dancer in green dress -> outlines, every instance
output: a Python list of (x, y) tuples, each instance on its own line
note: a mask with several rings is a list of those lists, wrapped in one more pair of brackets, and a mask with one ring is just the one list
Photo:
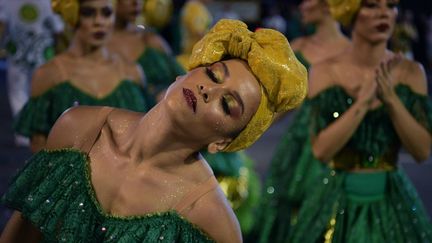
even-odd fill
[[(307, 99), (296, 112), (277, 147), (270, 164), (260, 205), (259, 215), (254, 232), (254, 238), (258, 237), (260, 242), (286, 242), (291, 226), (296, 222), (298, 210), (305, 196), (310, 190), (316, 178), (322, 171), (323, 167), (320, 162), (315, 159), (311, 151), (309, 126), (310, 120), (310, 103)], [(314, 24), (316, 32), (312, 35), (295, 39), (291, 45), (298, 59), (308, 68), (312, 65), (337, 55), (351, 44), (340, 30), (338, 22), (333, 19), (330, 13), (326, 0), (303, 0), (299, 6), (304, 24)]]
[(185, 74), (185, 71), (172, 54), (169, 46), (165, 40), (155, 32), (151, 30), (148, 26), (137, 26), (137, 20), (143, 13), (143, 0), (128, 1), (118, 0), (116, 6), (116, 18), (114, 31), (113, 35), (108, 44), (109, 49), (117, 53), (129, 62), (135, 62), (139, 64), (144, 72), (146, 79), (147, 102), (152, 106), (156, 104), (162, 97), (167, 87), (179, 76)]
[[(40, 240), (46, 242), (155, 242), (159, 241), (180, 242), (242, 242), (238, 223), (209, 166), (199, 155), (199, 151), (205, 147), (211, 152), (241, 150), (253, 144), (271, 124), (277, 112), (284, 112), (299, 105), (306, 94), (306, 70), (295, 58), (285, 37), (277, 31), (266, 29), (250, 32), (243, 22), (223, 19), (197, 45), (191, 57), (192, 70), (171, 85), (163, 99), (146, 114), (111, 108), (83, 106), (71, 109), (59, 118), (50, 133), (46, 149), (34, 155), (16, 178), (2, 199), (5, 204), (16, 209), (0, 238), (1, 242), (34, 242)], [(82, 4), (98, 4), (107, 0), (93, 0)], [(228, 43), (231, 48), (224, 48), (224, 43)]]
[(54, 10), (60, 13), (65, 21), (71, 26), (75, 26), (75, 33), (68, 49), (35, 71), (32, 81), (32, 97), (18, 115), (14, 125), (16, 132), (31, 137), (32, 149), (35, 152), (43, 148), (45, 144), (46, 137), (57, 118), (67, 109), (76, 105), (103, 105), (129, 109), (137, 111), (147, 111), (148, 107), (143, 94), (143, 79), (142, 72), (138, 65), (126, 62), (117, 55), (109, 51), (106, 47), (107, 41), (112, 32), (114, 21), (113, 7), (111, 1), (99, 1), (97, 6), (85, 0), (80, 7), (78, 15), (78, 9), (74, 12), (73, 4), (54, 1)]
[(314, 156), (327, 165), (327, 169), (315, 182), (314, 186), (306, 196), (299, 213), (298, 220), (287, 241), (296, 242), (432, 242), (432, 225), (413, 186), (398, 166), (398, 153), (402, 147), (418, 161), (426, 160), (430, 156), (432, 125), (432, 104), (427, 94), (427, 83), (422, 66), (386, 49), (387, 44), (395, 24), (397, 13), (397, 0), (381, 0), (349, 1), (329, 1), (332, 12), (338, 20), (345, 24), (352, 24), (352, 46), (336, 57), (313, 66), (310, 73), (310, 99), (312, 150)]

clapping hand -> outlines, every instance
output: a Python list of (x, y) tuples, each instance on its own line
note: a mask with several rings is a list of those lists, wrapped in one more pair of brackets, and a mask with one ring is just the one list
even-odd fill
[(380, 63), (380, 66), (376, 70), (375, 80), (377, 84), (377, 95), (380, 100), (385, 104), (391, 103), (391, 100), (397, 97), (397, 95), (394, 89), (395, 84), (394, 81), (394, 77), (393, 73), (395, 67), (399, 64), (402, 59), (402, 54), (396, 54), (391, 58), (386, 61)]

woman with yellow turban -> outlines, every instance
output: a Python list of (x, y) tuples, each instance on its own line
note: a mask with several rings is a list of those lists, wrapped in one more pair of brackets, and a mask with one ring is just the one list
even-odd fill
[[(202, 151), (203, 156), (208, 162), (212, 168), (219, 182), (221, 187), (228, 199), (240, 223), (241, 228), (244, 235), (248, 234), (252, 228), (255, 220), (254, 212), (259, 203), (261, 186), (258, 176), (254, 170), (254, 161), (243, 151), (239, 151), (235, 153), (225, 153), (221, 152), (213, 154), (206, 151)], [(212, 17), (205, 4), (209, 1), (199, 0), (191, 0), (186, 2), (181, 11), (182, 47), (182, 53), (177, 58), (184, 68), (188, 68), (190, 55), (194, 46), (207, 32), (211, 26), (212, 22)]]
[(286, 242), (432, 242), (432, 225), (414, 188), (411, 183), (398, 166), (398, 153), (402, 147), (419, 162), (426, 160), (430, 156), (432, 127), (432, 103), (427, 94), (427, 83), (422, 66), (388, 50), (387, 45), (392, 33), (397, 15), (397, 0), (329, 0), (330, 9), (334, 17), (342, 23), (352, 27), (352, 46), (337, 56), (313, 66), (310, 71), (310, 84), (309, 97), (311, 105), (311, 147), (313, 155), (327, 166), (326, 171), (315, 183), (315, 187), (307, 195), (299, 212), (298, 220)]
[[(254, 233), (259, 238), (258, 242), (282, 242), (286, 242), (291, 226), (296, 222), (297, 214), (304, 198), (311, 190), (317, 177), (323, 170), (322, 164), (314, 158), (311, 150), (310, 133), (307, 128), (310, 123), (310, 102), (306, 99), (293, 118), (285, 132), (272, 158), (267, 176), (258, 214), (257, 227)], [(308, 68), (312, 65), (333, 57), (339, 54), (350, 45), (350, 41), (341, 32), (337, 21), (332, 18), (326, 0), (303, 0), (299, 7), (302, 17), (303, 24), (314, 25), (316, 31), (312, 35), (295, 39), (291, 45), (298, 59)]]
[(0, 242), (28, 242), (32, 239), (42, 239), (48, 242), (58, 241), (73, 242), (153, 242), (163, 241), (176, 242), (242, 242), (238, 223), (211, 170), (204, 159), (198, 153), (204, 148), (211, 152), (225, 151), (229, 152), (241, 150), (253, 144), (271, 124), (276, 114), (294, 108), (301, 103), (306, 93), (306, 70), (295, 57), (285, 37), (277, 31), (266, 29), (250, 32), (243, 22), (231, 20), (222, 20), (195, 46), (190, 62), (192, 70), (175, 81), (168, 89), (163, 99), (146, 114), (105, 107), (76, 107), (63, 114), (51, 131), (46, 149), (33, 156), (22, 171), (17, 176), (1, 201), (16, 210), (2, 234)]
[[(150, 30), (149, 26), (141, 25), (141, 28), (137, 27), (137, 20), (142, 14), (151, 16), (156, 15), (155, 11), (160, 11), (157, 4), (151, 4), (156, 1), (147, 2), (145, 6), (143, 0), (117, 0), (115, 11), (116, 13), (116, 21), (113, 35), (108, 44), (109, 49), (117, 53), (129, 62), (135, 62), (139, 64), (143, 70), (147, 81), (147, 101), (152, 105), (156, 104), (158, 100), (162, 97), (165, 90), (177, 76), (185, 74), (185, 71), (172, 55), (171, 50), (169, 46), (164, 39), (154, 32)], [(150, 23), (155, 24), (155, 18), (149, 18)], [(145, 10), (153, 13), (142, 12)], [(154, 10), (149, 8), (154, 6)]]
[(137, 111), (146, 111), (148, 107), (143, 95), (143, 79), (142, 72), (136, 64), (126, 62), (121, 58), (108, 50), (106, 46), (108, 39), (112, 32), (114, 22), (113, 1), (109, 0), (70, 0), (66, 1), (52, 0), (54, 10), (61, 15), (66, 22), (76, 30), (68, 49), (37, 69), (34, 74), (32, 80), (31, 98), (18, 115), (14, 125), (17, 133), (31, 137), (32, 150), (36, 152), (45, 146), (47, 135), (57, 119), (64, 111), (73, 106), (80, 105), (104, 105), (130, 109)]

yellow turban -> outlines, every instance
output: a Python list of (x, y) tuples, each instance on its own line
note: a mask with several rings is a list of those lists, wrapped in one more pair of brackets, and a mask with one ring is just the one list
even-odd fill
[(260, 105), (252, 118), (245, 128), (224, 150), (228, 152), (237, 151), (246, 148), (255, 142), (265, 131), (272, 123), (275, 113), (284, 112), (299, 105), (306, 95), (307, 89), (307, 70), (296, 58), (287, 40), (280, 32), (269, 29), (260, 29), (255, 32), (248, 31), (246, 23), (236, 20), (220, 20), (194, 47), (189, 62), (189, 69), (204, 65), (208, 65), (219, 61), (226, 57), (239, 58), (245, 60), (260, 83), (262, 92)]
[(71, 27), (75, 27), (78, 21), (79, 15), (79, 0), (52, 0), (51, 3), (53, 11), (60, 15), (66, 23), (70, 25)]
[(168, 24), (172, 16), (173, 8), (173, 4), (172, 0), (145, 0), (144, 7), (144, 13), (145, 23), (151, 26), (158, 28), (162, 28)]
[(355, 15), (358, 11), (361, 5), (361, 0), (327, 0), (330, 10), (332, 17), (343, 25), (345, 26), (349, 26), (352, 22), (352, 20)]
[[(80, 4), (80, 0), (51, 0), (51, 4), (53, 11), (61, 16), (65, 23), (66, 23), (72, 27), (74, 27), (77, 25), (79, 18)], [(114, 6), (114, 8), (117, 2), (118, 1), (114, 0), (112, 2)]]

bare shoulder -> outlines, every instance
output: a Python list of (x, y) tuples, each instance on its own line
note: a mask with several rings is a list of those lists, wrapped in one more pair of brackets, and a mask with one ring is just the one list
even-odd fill
[(194, 224), (198, 226), (206, 232), (213, 239), (217, 242), (226, 243), (233, 243), (242, 242), (241, 230), (237, 218), (219, 187), (217, 189), (212, 191), (201, 198), (194, 204), (192, 209), (188, 213), (187, 218)]
[(143, 35), (143, 39), (147, 47), (148, 46), (157, 49), (163, 52), (168, 55), (172, 55), (172, 51), (167, 41), (159, 35), (150, 31), (146, 31)]
[(335, 84), (335, 68), (340, 61), (336, 58), (331, 58), (315, 64), (310, 67), (309, 72), (309, 88), (308, 97), (311, 98), (315, 97), (318, 94), (329, 87)]
[(408, 85), (413, 91), (417, 93), (427, 95), (427, 81), (425, 72), (423, 66), (419, 63), (415, 61), (410, 60), (406, 58), (403, 58), (398, 66), (397, 73), (398, 78), (398, 82)]
[(47, 142), (46, 148), (52, 149), (79, 147), (86, 138), (88, 131), (98, 122), (95, 118), (99, 112), (103, 108), (96, 106), (79, 106), (70, 108), (63, 113), (57, 120), (50, 132), (48, 137)]
[(51, 60), (38, 68), (34, 71), (31, 82), (31, 95), (32, 97), (41, 95), (42, 94), (60, 82), (65, 81), (61, 79), (64, 79), (62, 71), (59, 67), (58, 63), (62, 57), (61, 55), (55, 57)]

